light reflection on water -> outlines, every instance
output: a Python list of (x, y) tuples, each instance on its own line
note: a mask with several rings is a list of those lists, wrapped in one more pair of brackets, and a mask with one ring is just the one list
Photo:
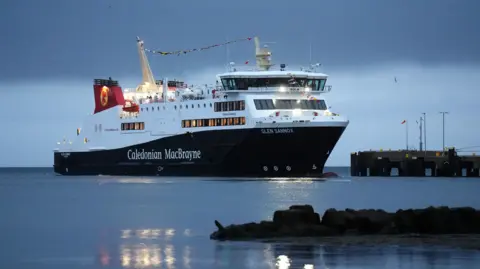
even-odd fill
[[(219, 243), (216, 247), (215, 260), (215, 268), (227, 267), (232, 268), (256, 268), (285, 269), (302, 268), (306, 269), (321, 268), (334, 268), (338, 269), (361, 268), (433, 268), (437, 269), (450, 268), (475, 268), (480, 262), (480, 256), (478, 252), (472, 251), (463, 251), (430, 247), (426, 248), (402, 247), (388, 246), (390, 247), (328, 246), (301, 244), (265, 244), (245, 243), (242, 247), (242, 243)], [(261, 252), (263, 247), (263, 255), (255, 255)]]
[(213, 246), (213, 251), (204, 246), (190, 245), (189, 240), (195, 241), (199, 239), (204, 241), (209, 239), (191, 237), (191, 229), (185, 229), (182, 233), (170, 228), (157, 228), (155, 229), (122, 229), (119, 234), (118, 251), (113, 247), (108, 250), (104, 248), (101, 249), (97, 264), (102, 267), (113, 268), (137, 268), (141, 269), (154, 268), (179, 269), (206, 268), (242, 268), (288, 269), (299, 268), (308, 269), (331, 268), (343, 269), (356, 268), (429, 268), (441, 269), (452, 268), (472, 268), (480, 262), (480, 253), (476, 251), (458, 250), (441, 247), (355, 246), (325, 245), (282, 243), (239, 242), (223, 242), (209, 241), (209, 245)]
[[(175, 229), (171, 228), (156, 228), (154, 229), (124, 229), (120, 231), (120, 244), (118, 252), (118, 257), (111, 257), (115, 255), (115, 250), (108, 251), (103, 246), (100, 251), (99, 260), (102, 267), (120, 266), (124, 268), (152, 268), (163, 267), (169, 269), (175, 269), (177, 264), (177, 255), (182, 255), (182, 259), (183, 263), (181, 268), (190, 269), (190, 263), (191, 247), (188, 245), (183, 245), (181, 254), (176, 253), (176, 246), (170, 241), (175, 237), (176, 233)], [(185, 237), (191, 236), (191, 229), (186, 229), (180, 234)], [(115, 261), (119, 261), (118, 265)]]
[[(136, 229), (138, 230), (125, 229), (121, 231), (121, 238), (124, 239), (134, 238), (143, 239), (157, 239), (161, 237), (165, 238), (165, 240), (169, 240), (175, 236), (175, 229), (169, 228), (167, 229)], [(183, 233), (184, 235), (189, 236), (190, 234), (190, 229), (186, 229)]]

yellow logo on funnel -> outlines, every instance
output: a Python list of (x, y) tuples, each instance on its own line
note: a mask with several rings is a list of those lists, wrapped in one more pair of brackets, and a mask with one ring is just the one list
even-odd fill
[(102, 106), (106, 106), (108, 103), (108, 95), (110, 90), (107, 86), (103, 86), (101, 90), (100, 97), (100, 102)]

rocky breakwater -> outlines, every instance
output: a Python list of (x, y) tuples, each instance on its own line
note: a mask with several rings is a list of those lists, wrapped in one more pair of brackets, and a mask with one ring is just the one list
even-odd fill
[(325, 211), (322, 217), (316, 213), (311, 205), (294, 205), (286, 210), (278, 210), (273, 213), (273, 221), (262, 221), (258, 223), (248, 223), (236, 225), (223, 226), (219, 221), (214, 220), (218, 230), (212, 233), (210, 238), (214, 240), (236, 240), (269, 239), (305, 237), (339, 237), (369, 235), (380, 235), (384, 236), (412, 234), (425, 235), (480, 234), (480, 211), (467, 207), (460, 208), (438, 207), (431, 207), (420, 209), (399, 210), (394, 213), (371, 209), (359, 210), (348, 209), (344, 210), (329, 209)]

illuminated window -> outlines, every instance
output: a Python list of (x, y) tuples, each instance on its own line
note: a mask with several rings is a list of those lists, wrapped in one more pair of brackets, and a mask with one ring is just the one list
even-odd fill
[(227, 126), (238, 125), (245, 125), (246, 121), (245, 117), (235, 117), (233, 118), (224, 118), (206, 119), (186, 120), (182, 120), (181, 123), (182, 128), (201, 127)]
[(275, 101), (271, 99), (255, 99), (254, 102), (257, 110), (274, 110), (272, 109), (279, 110), (299, 109), (308, 110), (326, 110), (327, 108), (326, 104), (324, 100), (304, 100), (282, 99), (276, 99)]
[(145, 129), (145, 125), (144, 122), (135, 122), (133, 123), (121, 123), (121, 129), (122, 131), (129, 130), (143, 130)]

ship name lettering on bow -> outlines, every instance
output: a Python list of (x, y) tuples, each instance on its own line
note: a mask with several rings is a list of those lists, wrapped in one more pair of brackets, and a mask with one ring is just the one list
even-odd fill
[(200, 150), (185, 150), (181, 148), (176, 149), (166, 149), (162, 152), (163, 151), (150, 150), (150, 151), (143, 149), (131, 149), (127, 151), (127, 158), (130, 160), (169, 160), (167, 159), (176, 160), (186, 160), (191, 161), (195, 159), (201, 159), (201, 154), (202, 154)]
[(264, 129), (261, 129), (261, 133), (264, 134), (279, 134), (294, 133), (294, 130), (291, 128), (268, 128)]

